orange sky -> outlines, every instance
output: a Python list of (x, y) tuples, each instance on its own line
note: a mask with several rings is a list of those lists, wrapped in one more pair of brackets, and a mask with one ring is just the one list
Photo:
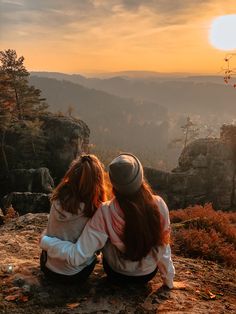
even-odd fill
[(0, 0), (0, 49), (15, 49), (19, 55), (23, 55), (26, 59), (25, 64), (29, 70), (42, 70), (73, 73), (121, 71), (126, 70), (144, 70), (166, 72), (216, 73), (220, 71), (226, 52), (215, 49), (209, 43), (209, 30), (212, 20), (218, 16), (229, 14), (236, 14), (236, 0), (118, 0), (18, 0)]

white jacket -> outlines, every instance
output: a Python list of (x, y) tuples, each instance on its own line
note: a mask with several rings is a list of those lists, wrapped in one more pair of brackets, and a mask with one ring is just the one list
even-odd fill
[[(47, 251), (49, 256), (67, 261), (69, 265), (77, 266), (83, 264), (92, 257), (95, 251), (103, 248), (103, 254), (106, 260), (112, 269), (117, 272), (125, 275), (134, 276), (146, 275), (152, 272), (158, 267), (162, 277), (164, 284), (171, 288), (173, 287), (173, 279), (175, 271), (171, 258), (171, 250), (169, 245), (158, 246), (153, 248), (146, 257), (139, 261), (131, 261), (124, 258), (121, 252), (125, 252), (125, 246), (121, 239), (125, 222), (123, 213), (115, 198), (112, 201), (104, 203), (95, 213), (91, 220), (89, 220), (77, 242), (73, 243), (45, 236), (41, 239), (41, 247)], [(157, 204), (164, 221), (164, 230), (168, 232), (170, 228), (169, 212), (165, 203), (161, 197), (155, 195)]]
[[(51, 206), (48, 224), (46, 230), (46, 234), (51, 237), (56, 237), (62, 240), (66, 240), (75, 243), (81, 234), (89, 218), (84, 216), (83, 211), (84, 203), (80, 203), (80, 208), (78, 209), (77, 214), (72, 214), (63, 210), (59, 201), (53, 201)], [(80, 265), (73, 265), (69, 263), (65, 260), (55, 257), (53, 257), (48, 254), (47, 258), (46, 267), (55, 272), (60, 274), (69, 275), (73, 275), (79, 272), (93, 261), (95, 257), (93, 256)]]

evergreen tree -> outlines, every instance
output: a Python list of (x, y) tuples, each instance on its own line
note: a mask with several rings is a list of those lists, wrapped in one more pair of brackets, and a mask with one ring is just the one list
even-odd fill
[(9, 167), (5, 149), (5, 143), (6, 133), (9, 129), (13, 121), (14, 109), (13, 104), (14, 100), (12, 96), (12, 92), (11, 87), (7, 79), (7, 76), (2, 72), (0, 72), (0, 135), (1, 155), (4, 166), (4, 170), (7, 171), (9, 170)]
[(199, 130), (192, 121), (190, 117), (188, 116), (185, 124), (181, 126), (181, 128), (184, 134), (184, 139), (183, 148), (185, 149), (188, 143), (194, 140), (198, 137), (199, 131)]
[[(7, 133), (13, 130), (18, 133), (20, 148), (19, 155), (25, 151), (31, 152), (35, 159), (39, 159), (39, 153), (45, 143), (45, 137), (43, 136), (42, 125), (38, 118), (44, 113), (46, 112), (47, 106), (42, 97), (41, 99), (41, 91), (33, 86), (30, 86), (28, 80), (30, 75), (24, 65), (24, 57), (22, 56), (18, 58), (15, 50), (8, 49), (4, 51), (0, 51), (0, 142), (1, 152), (0, 157), (3, 161), (5, 170), (8, 172), (9, 168), (6, 151), (6, 139)], [(29, 150), (29, 144), (31, 148)]]
[(195, 123), (193, 122), (189, 116), (186, 119), (186, 121), (181, 127), (183, 133), (183, 137), (173, 139), (169, 144), (169, 148), (177, 147), (179, 146), (183, 149), (185, 149), (188, 144), (199, 137), (199, 128), (197, 128)]
[(47, 153), (45, 149), (46, 136), (45, 135), (42, 128), (43, 122), (37, 119), (30, 121), (31, 120), (25, 121), (24, 125), (21, 125), (21, 129), (18, 134), (20, 134), (19, 143), (21, 147), (21, 156), (26, 158), (24, 161), (22, 157), (22, 167), (38, 167), (42, 165), (42, 160), (44, 160)]
[(24, 57), (22, 56), (18, 58), (15, 50), (8, 49), (4, 51), (0, 51), (0, 60), (1, 62), (0, 71), (4, 73), (6, 79), (11, 88), (10, 89), (11, 95), (14, 100), (14, 113), (17, 119), (20, 121), (31, 118), (45, 111), (47, 107), (40, 95), (41, 91), (33, 86), (29, 86), (28, 78), (30, 74), (26, 69), (24, 65)]

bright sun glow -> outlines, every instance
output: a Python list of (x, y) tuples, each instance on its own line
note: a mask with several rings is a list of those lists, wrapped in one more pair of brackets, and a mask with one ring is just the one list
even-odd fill
[(236, 48), (236, 14), (229, 15), (221, 16), (215, 19), (212, 23), (209, 35), (211, 44), (216, 48), (220, 50), (235, 50)]

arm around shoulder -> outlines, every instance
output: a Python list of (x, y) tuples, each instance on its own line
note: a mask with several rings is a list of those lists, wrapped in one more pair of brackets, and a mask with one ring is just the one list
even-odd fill
[(76, 243), (74, 243), (67, 241), (63, 241), (57, 238), (52, 238), (45, 235), (41, 240), (40, 245), (42, 249), (46, 250), (49, 256), (54, 258), (58, 258), (62, 260), (66, 260), (70, 264), (74, 266), (78, 266), (84, 263), (92, 257), (96, 251), (102, 248), (105, 244), (108, 238), (107, 234), (99, 230), (99, 228), (95, 229), (93, 228), (94, 222), (102, 220), (101, 219), (102, 212), (98, 209), (92, 219), (88, 222), (79, 238)]

